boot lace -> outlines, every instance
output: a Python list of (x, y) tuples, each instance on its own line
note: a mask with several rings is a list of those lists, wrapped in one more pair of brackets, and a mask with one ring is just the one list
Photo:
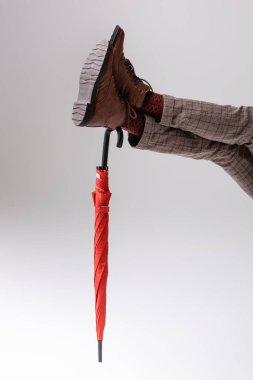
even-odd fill
[(136, 119), (137, 118), (137, 114), (135, 110), (130, 104), (127, 100), (126, 102), (127, 106), (127, 110), (128, 116), (129, 117), (133, 119)]
[(153, 92), (153, 89), (151, 85), (148, 81), (137, 76), (136, 74), (133, 66), (129, 59), (125, 58), (124, 61), (124, 63), (127, 69), (131, 79), (132, 79), (135, 84), (140, 84), (138, 83), (142, 82), (146, 83), (149, 86), (151, 91)]

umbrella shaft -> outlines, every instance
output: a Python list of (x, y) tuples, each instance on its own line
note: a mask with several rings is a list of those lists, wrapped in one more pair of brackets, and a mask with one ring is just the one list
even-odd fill
[(101, 362), (102, 362), (102, 340), (98, 340), (98, 361)]

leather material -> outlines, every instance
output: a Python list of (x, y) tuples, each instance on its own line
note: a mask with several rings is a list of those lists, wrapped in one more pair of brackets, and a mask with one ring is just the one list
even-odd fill
[(106, 67), (102, 75), (99, 86), (97, 91), (95, 107), (95, 111), (91, 119), (87, 121), (87, 126), (92, 127), (100, 126), (109, 127), (115, 129), (123, 124), (126, 118), (126, 105), (123, 99), (120, 98), (117, 91), (113, 74), (113, 63), (114, 53), (112, 49)]
[(132, 106), (136, 108), (141, 108), (143, 104), (146, 95), (151, 89), (151, 87), (143, 82), (140, 78), (137, 77), (131, 64), (129, 60), (125, 58), (123, 50), (124, 40), (125, 34), (122, 28), (118, 37), (114, 47), (114, 54), (113, 71), (115, 78), (116, 85), (120, 92), (123, 97), (127, 99)]

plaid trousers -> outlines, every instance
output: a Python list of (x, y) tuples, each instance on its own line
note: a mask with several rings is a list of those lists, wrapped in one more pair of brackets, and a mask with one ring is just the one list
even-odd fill
[(223, 168), (250, 197), (253, 198), (253, 107), (246, 106), (236, 107), (228, 105), (219, 105), (208, 102), (179, 98), (168, 95), (163, 95), (164, 101), (164, 107), (162, 117), (159, 123), (149, 116), (146, 116), (145, 128), (141, 137), (138, 141), (134, 143), (129, 136), (129, 144), (135, 148), (154, 151), (157, 152), (174, 154), (195, 159), (202, 159), (209, 160)]

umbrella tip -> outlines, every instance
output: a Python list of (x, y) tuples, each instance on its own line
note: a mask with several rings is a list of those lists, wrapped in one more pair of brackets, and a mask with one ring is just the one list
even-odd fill
[(98, 340), (98, 362), (102, 362), (102, 340)]

